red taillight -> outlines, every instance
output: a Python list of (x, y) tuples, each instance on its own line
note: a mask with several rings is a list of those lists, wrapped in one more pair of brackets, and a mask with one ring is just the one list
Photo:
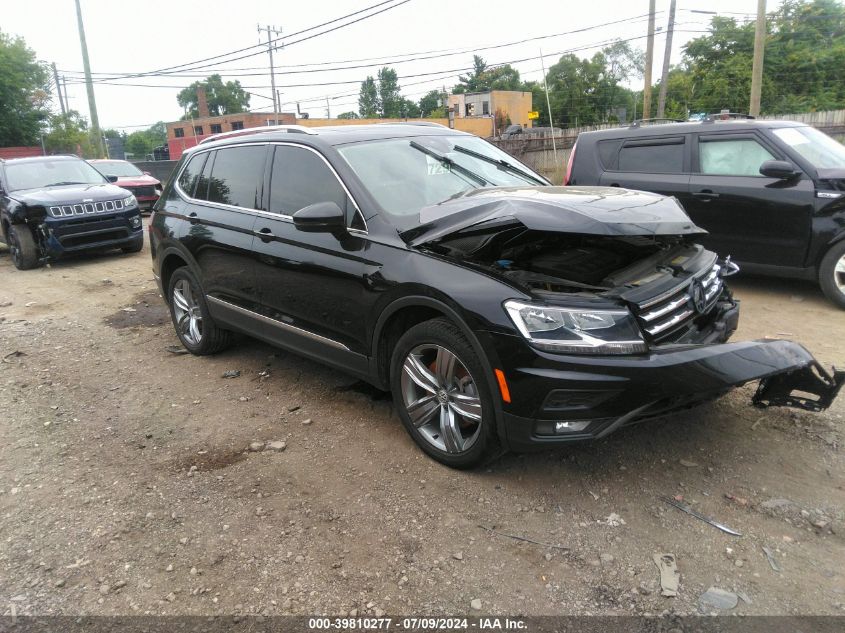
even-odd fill
[(571, 151), (565, 175), (563, 185), (569, 185), (577, 146), (577, 139)]

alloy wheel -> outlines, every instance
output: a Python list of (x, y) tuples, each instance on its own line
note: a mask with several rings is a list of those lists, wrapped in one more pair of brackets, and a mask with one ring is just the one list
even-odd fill
[(9, 245), (10, 256), (13, 263), (16, 267), (20, 267), (21, 260), (20, 245), (19, 245), (15, 231), (11, 230), (9, 232)]
[(173, 286), (172, 301), (177, 330), (186, 342), (193, 346), (198, 346), (202, 339), (202, 315), (196, 295), (188, 279), (181, 279)]
[(837, 288), (841, 293), (845, 294), (845, 254), (843, 254), (834, 266), (834, 271), (833, 275), (835, 284)]
[(411, 422), (423, 438), (434, 447), (452, 454), (465, 452), (473, 446), (480, 436), (482, 420), (482, 405), (476, 382), (464, 363), (454, 353), (442, 346), (433, 344), (425, 344), (416, 347), (408, 353), (402, 367), (401, 390), (404, 405)]

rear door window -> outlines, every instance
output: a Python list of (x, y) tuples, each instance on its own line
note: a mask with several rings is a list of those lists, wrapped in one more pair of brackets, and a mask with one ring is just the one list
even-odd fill
[(656, 173), (684, 173), (685, 137), (671, 137), (673, 138), (649, 139), (640, 139), (626, 142), (620, 150), (618, 160), (618, 171), (629, 172)]
[(701, 174), (710, 175), (743, 176), (761, 176), (759, 170), (762, 163), (774, 159), (774, 155), (755, 139), (750, 137), (739, 138), (735, 137), (725, 137), (723, 138), (703, 138), (699, 140), (698, 150), (700, 169)]
[(261, 209), (261, 186), (264, 176), (266, 145), (249, 145), (247, 146), (229, 147), (217, 149), (208, 183), (208, 201), (228, 205), (250, 209)]

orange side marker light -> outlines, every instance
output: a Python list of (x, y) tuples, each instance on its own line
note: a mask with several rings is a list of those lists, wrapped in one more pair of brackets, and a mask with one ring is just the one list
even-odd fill
[(511, 399), (508, 386), (503, 371), (499, 369), (494, 369), (495, 374), (498, 382), (502, 399), (506, 403), (510, 403)]

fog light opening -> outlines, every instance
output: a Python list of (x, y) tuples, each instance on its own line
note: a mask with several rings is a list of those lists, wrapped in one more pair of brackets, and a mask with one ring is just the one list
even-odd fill
[(141, 227), (142, 223), (141, 217), (142, 216), (138, 215), (137, 216), (133, 216), (130, 220), (130, 224), (133, 228), (137, 228)]
[(569, 421), (555, 422), (554, 429), (556, 434), (574, 433), (584, 431), (590, 423), (589, 419), (585, 421)]

